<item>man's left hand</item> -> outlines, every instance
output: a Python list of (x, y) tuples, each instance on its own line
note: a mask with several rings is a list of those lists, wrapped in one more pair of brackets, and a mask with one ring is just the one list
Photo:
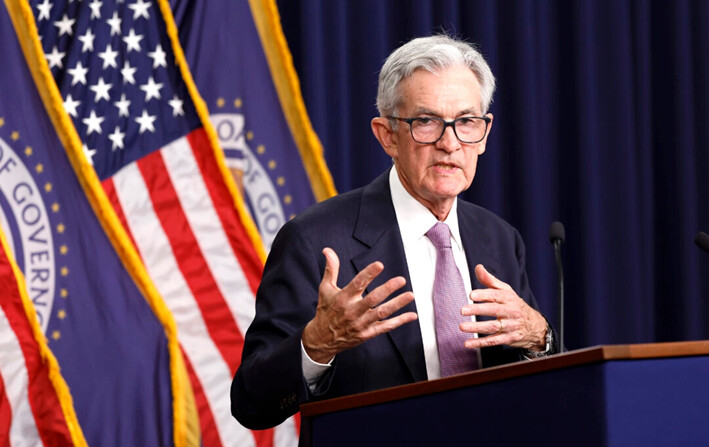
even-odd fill
[(522, 299), (518, 296), (510, 286), (491, 274), (479, 263), (475, 268), (477, 280), (487, 288), (474, 290), (470, 294), (470, 299), (475, 303), (462, 306), (462, 316), (492, 316), (494, 320), (486, 321), (464, 322), (460, 324), (461, 330), (469, 333), (490, 334), (486, 337), (470, 338), (465, 343), (466, 347), (472, 349), (500, 345), (507, 345), (532, 351), (544, 351), (546, 344), (545, 338), (547, 329), (547, 322), (541, 314), (532, 308)]

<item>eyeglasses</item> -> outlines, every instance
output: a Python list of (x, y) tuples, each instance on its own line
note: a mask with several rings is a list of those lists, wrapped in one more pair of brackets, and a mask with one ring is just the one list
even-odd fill
[(446, 121), (438, 117), (426, 117), (404, 118), (391, 116), (387, 116), (388, 119), (401, 121), (409, 124), (412, 138), (418, 143), (423, 144), (434, 144), (440, 140), (448, 126), (452, 127), (456, 136), (460, 142), (470, 144), (479, 142), (484, 139), (492, 118), (486, 117), (463, 116), (451, 121)]

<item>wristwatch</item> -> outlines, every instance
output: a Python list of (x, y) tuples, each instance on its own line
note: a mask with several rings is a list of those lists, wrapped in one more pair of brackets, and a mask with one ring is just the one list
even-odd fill
[(523, 354), (525, 357), (530, 359), (546, 357), (554, 353), (553, 350), (554, 342), (553, 335), (553, 331), (551, 327), (547, 321), (545, 341), (546, 345), (544, 351), (535, 351), (524, 349)]

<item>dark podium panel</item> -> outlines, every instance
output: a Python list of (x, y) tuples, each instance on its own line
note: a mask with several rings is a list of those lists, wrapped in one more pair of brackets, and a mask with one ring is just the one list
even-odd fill
[(594, 446), (709, 446), (709, 341), (603, 346), (565, 353), (547, 358), (487, 369), (462, 375), (302, 405), (301, 445), (316, 447), (333, 446)]

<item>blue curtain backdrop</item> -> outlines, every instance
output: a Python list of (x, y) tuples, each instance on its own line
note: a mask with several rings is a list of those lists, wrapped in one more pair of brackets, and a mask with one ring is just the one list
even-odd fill
[(495, 119), (486, 154), (481, 157), (477, 177), (464, 197), (498, 213), (518, 228), (527, 242), (530, 280), (544, 313), (556, 322), (556, 270), (548, 234), (550, 222), (561, 219), (568, 235), (563, 246), (566, 284), (566, 345), (570, 349), (603, 344), (709, 339), (709, 253), (701, 252), (692, 241), (699, 230), (709, 230), (709, 2), (601, 0), (572, 1), (338, 0), (278, 0), (282, 21), (313, 124), (323, 143), (327, 162), (340, 192), (366, 184), (391, 164), (368, 129), (375, 114), (376, 79), (380, 65), (391, 50), (413, 37), (444, 31), (479, 44), (499, 82), (492, 109)]

